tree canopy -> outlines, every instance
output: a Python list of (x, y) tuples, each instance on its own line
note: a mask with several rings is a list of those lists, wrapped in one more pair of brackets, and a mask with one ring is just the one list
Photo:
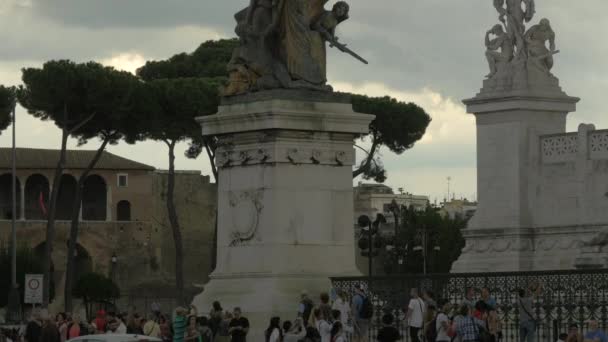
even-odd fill
[(354, 177), (361, 175), (366, 179), (373, 179), (380, 183), (386, 180), (386, 172), (377, 153), (380, 147), (384, 146), (398, 155), (413, 147), (415, 143), (423, 137), (431, 120), (430, 115), (426, 113), (424, 109), (413, 103), (402, 102), (388, 96), (382, 97), (370, 97), (363, 95), (352, 95), (353, 110), (357, 112), (376, 115), (375, 119), (370, 123), (369, 132), (364, 138), (369, 138), (371, 142), (370, 150), (365, 150), (366, 156), (358, 167), (353, 173)]
[(0, 84), (0, 132), (7, 128), (11, 124), (12, 120), (12, 113), (15, 103), (15, 88), (11, 87), (6, 87)]
[(216, 80), (199, 78), (180, 78), (178, 79), (159, 79), (148, 82), (149, 98), (153, 103), (146, 125), (146, 135), (148, 139), (167, 142), (178, 142), (193, 138), (197, 138), (201, 135), (200, 126), (195, 119), (200, 116), (208, 115), (216, 112), (219, 102), (217, 91), (219, 84)]
[(81, 276), (77, 282), (73, 290), (73, 295), (77, 298), (81, 298), (88, 302), (98, 302), (109, 301), (120, 297), (120, 291), (117, 285), (110, 279), (98, 273), (88, 273)]
[[(416, 246), (421, 246), (426, 241), (427, 259), (427, 273), (449, 273), (452, 265), (460, 255), (465, 243), (462, 233), (462, 229), (466, 228), (467, 219), (462, 217), (451, 218), (447, 215), (442, 216), (437, 209), (429, 206), (424, 210), (416, 210), (415, 208), (402, 206), (399, 215), (399, 223), (393, 241), (393, 246), (400, 246), (384, 256), (384, 264), (387, 272), (397, 273), (418, 274), (423, 273), (423, 257), (422, 252), (415, 249)], [(428, 235), (428, 239), (421, 239), (425, 229)], [(399, 265), (398, 258), (406, 259), (403, 265)], [(439, 246), (439, 250), (434, 249)]]
[(118, 71), (95, 62), (91, 62), (79, 64), (67, 60), (47, 61), (42, 68), (29, 68), (23, 69), (23, 80), (24, 86), (19, 93), (19, 102), (34, 116), (40, 119), (53, 121), (59, 128), (65, 129), (82, 144), (95, 137), (107, 138), (114, 144), (126, 134), (130, 140), (135, 140), (138, 136), (129, 129), (133, 123), (142, 118), (133, 116), (140, 113), (134, 110), (133, 100), (139, 98), (133, 95), (140, 91), (141, 83), (137, 78), (128, 72)]
[(227, 77), (227, 65), (232, 55), (233, 50), (238, 46), (238, 39), (223, 39), (215, 41), (211, 40), (203, 43), (192, 53), (182, 53), (172, 56), (168, 60), (158, 61), (149, 61), (142, 67), (137, 70), (137, 74), (143, 79), (148, 81), (156, 79), (171, 78), (190, 78), (195, 77), (202, 78)]

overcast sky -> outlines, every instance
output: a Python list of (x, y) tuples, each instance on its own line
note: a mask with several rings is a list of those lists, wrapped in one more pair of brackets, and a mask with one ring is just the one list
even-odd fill
[[(488, 71), (484, 56), (483, 38), (485, 31), (497, 22), (497, 15), (491, 0), (351, 0), (351, 19), (340, 26), (338, 36), (371, 62), (366, 66), (347, 56), (331, 51), (329, 58), (329, 79), (336, 89), (378, 96), (388, 94), (402, 100), (416, 102), (431, 114), (433, 121), (425, 138), (412, 149), (399, 156), (382, 151), (389, 174), (388, 185), (441, 200), (447, 192), (447, 177), (452, 176), (452, 189), (457, 195), (471, 198), (476, 192), (475, 126), (473, 118), (465, 113), (461, 100), (475, 95)], [(250, 0), (0, 0), (0, 84), (19, 84), (22, 67), (35, 67), (50, 59), (70, 59), (81, 62), (91, 60), (133, 71), (147, 60), (163, 59), (180, 52), (194, 50), (203, 40), (233, 37), (233, 13), (246, 5)], [(555, 73), (567, 94), (583, 98), (577, 112), (570, 117), (568, 129), (573, 131), (580, 122), (593, 123), (599, 128), (608, 126), (602, 99), (608, 92), (608, 45), (604, 40), (608, 33), (608, 0), (537, 0), (537, 13), (534, 22), (545, 16), (551, 20), (561, 54), (556, 56)], [(18, 145), (23, 147), (59, 148), (60, 132), (52, 124), (40, 122), (18, 109)], [(108, 148), (114, 153), (161, 168), (166, 168), (167, 160), (164, 144), (141, 143), (134, 146), (123, 144)], [(206, 159), (188, 160), (180, 155), (176, 163), (180, 169), (201, 170), (208, 175), (209, 169)], [(0, 146), (10, 146), (10, 135), (7, 130), (0, 137)], [(83, 148), (94, 149), (98, 142), (91, 142)]]

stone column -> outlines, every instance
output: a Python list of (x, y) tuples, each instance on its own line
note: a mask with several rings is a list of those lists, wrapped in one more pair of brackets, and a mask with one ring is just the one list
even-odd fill
[(20, 219), (22, 220), (26, 220), (25, 213), (25, 188), (26, 182), (20, 182), (20, 190), (21, 194), (20, 201)]
[(352, 167), (355, 162), (354, 139), (357, 134), (366, 133), (373, 116), (355, 113), (348, 98), (332, 94), (285, 91), (270, 91), (225, 100), (217, 115), (199, 118), (205, 136), (218, 135), (220, 139), (216, 162), (219, 170), (218, 191), (218, 243), (217, 266), (202, 294), (195, 298), (194, 303), (201, 312), (206, 312), (217, 299), (228, 309), (239, 305), (252, 322), (252, 340), (259, 341), (271, 315), (292, 318), (297, 307), (301, 291), (306, 289), (314, 299), (331, 288), (330, 277), (360, 275), (355, 264), (353, 209)]

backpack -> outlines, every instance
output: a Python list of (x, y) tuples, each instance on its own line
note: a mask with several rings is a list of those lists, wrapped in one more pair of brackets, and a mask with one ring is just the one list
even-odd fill
[(435, 342), (437, 338), (437, 331), (436, 324), (437, 322), (435, 317), (434, 319), (430, 321), (426, 327), (425, 332), (425, 338), (426, 342)]
[(368, 319), (372, 318), (374, 310), (373, 305), (370, 299), (366, 296), (362, 296), (363, 301), (360, 309), (359, 314), (360, 318), (364, 319)]

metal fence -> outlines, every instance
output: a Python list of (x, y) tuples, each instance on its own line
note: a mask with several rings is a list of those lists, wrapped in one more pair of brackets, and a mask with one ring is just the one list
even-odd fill
[(502, 325), (502, 341), (519, 341), (518, 289), (527, 288), (534, 284), (542, 284), (543, 290), (534, 302), (534, 309), (537, 319), (536, 341), (556, 342), (560, 333), (566, 333), (570, 324), (576, 323), (581, 333), (587, 332), (589, 320), (597, 320), (602, 330), (608, 328), (608, 269), (597, 270), (496, 273), (470, 274), (444, 274), (421, 276), (396, 276), (374, 277), (370, 280), (366, 277), (332, 278), (333, 285), (336, 290), (343, 290), (352, 297), (355, 286), (359, 284), (366, 290), (371, 287), (370, 296), (375, 308), (371, 324), (371, 333), (374, 337), (381, 326), (382, 313), (391, 312), (396, 318), (396, 326), (402, 333), (403, 341), (410, 341), (405, 325), (405, 317), (409, 300), (409, 289), (414, 288), (432, 290), (437, 298), (443, 298), (454, 304), (461, 304), (465, 297), (465, 293), (468, 288), (475, 288), (478, 300), (482, 288), (488, 288), (497, 303), (497, 312)]

